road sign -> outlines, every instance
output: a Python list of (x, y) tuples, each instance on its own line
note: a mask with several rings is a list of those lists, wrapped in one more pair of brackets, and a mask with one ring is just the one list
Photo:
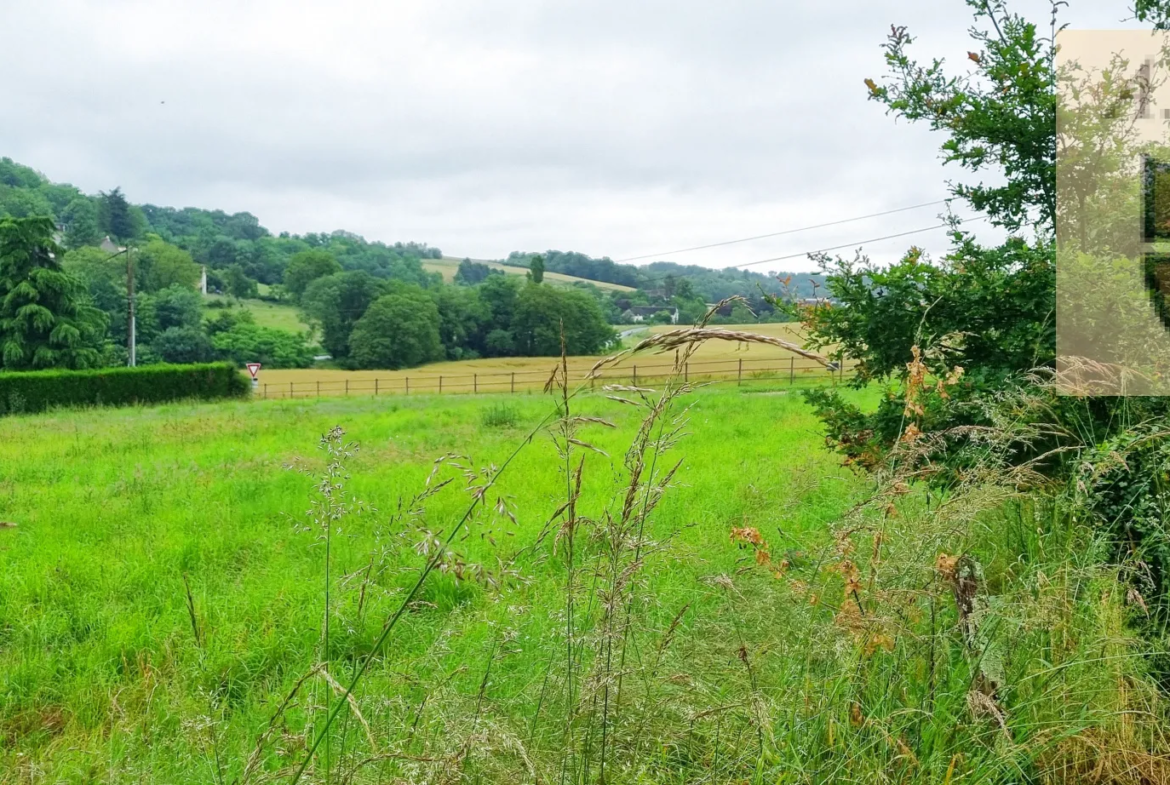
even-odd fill
[(262, 365), (259, 363), (247, 363), (246, 367), (254, 381), (257, 380), (258, 373), (261, 369)]

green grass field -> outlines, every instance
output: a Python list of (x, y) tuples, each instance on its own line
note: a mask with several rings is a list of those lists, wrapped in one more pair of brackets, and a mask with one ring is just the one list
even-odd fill
[[(1066, 762), (1066, 741), (1119, 733), (1112, 722), (1148, 696), (1133, 673), (1120, 607), (1075, 530), (1030, 515), (958, 506), (945, 521), (923, 516), (920, 495), (900, 500), (900, 514), (856, 511), (873, 484), (847, 471), (821, 445), (820, 427), (799, 395), (708, 389), (691, 394), (646, 432), (663, 450), (631, 451), (646, 410), (596, 393), (575, 399), (573, 413), (610, 421), (577, 420), (567, 461), (547, 429), (507, 462), (555, 401), (546, 395), (245, 402), (66, 412), (0, 421), (0, 782), (201, 783), (290, 782), (331, 706), (342, 706), (302, 782), (727, 782), (1018, 782)], [(993, 641), (1012, 706), (1003, 731), (994, 719), (970, 717), (967, 694), (974, 672), (958, 638), (950, 589), (931, 578), (938, 553), (980, 552), (1006, 628)], [(348, 684), (399, 607), (405, 610), (346, 706), (328, 680)], [(360, 448), (332, 474), (319, 440), (336, 425)], [(457, 526), (493, 467), (506, 466), (463, 529)], [(409, 591), (432, 553), (444, 555), (417, 595)], [(1055, 572), (1043, 552), (1082, 553)], [(627, 487), (635, 466), (648, 481)], [(866, 406), (877, 393), (849, 393)], [(435, 545), (455, 531), (449, 551)]]
[[(294, 333), (310, 331), (310, 327), (302, 321), (299, 309), (294, 305), (254, 299), (239, 301), (234, 301), (233, 308), (242, 308), (251, 312), (257, 325)], [(210, 294), (205, 297), (205, 304), (215, 301), (226, 302), (233, 302), (224, 296)], [(213, 318), (221, 309), (205, 307), (205, 318)]]

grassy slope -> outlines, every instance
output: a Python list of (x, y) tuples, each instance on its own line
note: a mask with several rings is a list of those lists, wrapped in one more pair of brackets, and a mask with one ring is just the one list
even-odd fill
[[(545, 272), (545, 281), (569, 284), (579, 282), (591, 284), (603, 290), (624, 291), (634, 291), (634, 288), (616, 284), (589, 280), (554, 272)], [(438, 260), (427, 260), (423, 261), (423, 267), (429, 271), (442, 273), (445, 281), (450, 282), (454, 280), (461, 258), (445, 257)], [(507, 265), (492, 261), (473, 260), (514, 275), (527, 275), (527, 268)]]
[[(254, 299), (235, 301), (232, 308), (243, 308), (252, 312), (257, 325), (289, 332), (307, 332), (310, 328), (302, 321), (299, 309), (294, 305)], [(209, 294), (205, 298), (205, 304), (215, 301), (233, 302), (220, 295)], [(221, 309), (205, 307), (205, 318), (213, 318)]]

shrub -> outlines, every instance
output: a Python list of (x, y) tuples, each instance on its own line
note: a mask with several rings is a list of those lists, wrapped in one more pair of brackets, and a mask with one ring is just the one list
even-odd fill
[(129, 368), (113, 368), (79, 371), (55, 370), (20, 373), (0, 373), (0, 414), (43, 411), (50, 408), (63, 406), (124, 405), (143, 403), (155, 403), (193, 398), (206, 400), (244, 397), (249, 391), (248, 381), (233, 365), (225, 363), (196, 365), (159, 365)]
[(515, 426), (518, 420), (518, 411), (513, 407), (503, 403), (499, 403), (488, 407), (483, 410), (481, 416), (483, 427), (498, 428), (510, 428)]
[[(240, 322), (225, 330), (219, 330), (212, 336), (212, 344), (221, 357), (242, 365), (248, 362), (259, 362), (268, 368), (306, 368), (312, 365), (313, 353), (302, 335), (276, 329), (260, 327), (252, 323)], [(209, 323), (209, 328), (213, 326), (217, 328), (228, 322), (221, 318), (229, 313), (220, 313), (220, 318)]]
[(150, 345), (163, 362), (185, 364), (206, 362), (213, 359), (213, 348), (210, 339), (201, 327), (183, 326), (185, 327), (169, 327), (154, 338)]

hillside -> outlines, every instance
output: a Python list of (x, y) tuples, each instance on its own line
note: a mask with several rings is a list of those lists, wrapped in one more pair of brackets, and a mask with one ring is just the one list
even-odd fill
[[(553, 272), (590, 281), (599, 286), (606, 283), (653, 292), (673, 289), (679, 281), (687, 280), (695, 294), (707, 302), (715, 302), (733, 296), (741, 296), (751, 299), (760, 298), (761, 291), (777, 295), (788, 294), (798, 298), (823, 295), (824, 275), (820, 273), (792, 273), (784, 271), (761, 271), (729, 267), (722, 269), (664, 261), (638, 265), (615, 262), (607, 257), (596, 258), (574, 251), (547, 250), (540, 252), (545, 261), (546, 276)], [(526, 267), (534, 252), (513, 251), (505, 261), (522, 268)], [(787, 286), (780, 282), (785, 279), (789, 281)]]
[(212, 318), (225, 308), (237, 308), (251, 312), (255, 323), (259, 326), (294, 333), (307, 333), (312, 330), (305, 322), (302, 312), (294, 305), (258, 299), (233, 300), (222, 295), (209, 294), (204, 297), (204, 312), (206, 318)]
[[(634, 287), (600, 281), (554, 272), (545, 271), (545, 281), (565, 284), (584, 283), (592, 285), (606, 291), (618, 291), (629, 292), (634, 291)], [(443, 257), (436, 260), (427, 260), (422, 263), (423, 269), (429, 272), (436, 272), (442, 275), (444, 280), (449, 283), (454, 280), (459, 265), (462, 260), (454, 257)], [(494, 261), (473, 259), (472, 261), (484, 264), (509, 274), (522, 276), (528, 274), (528, 267), (522, 266), (510, 265)]]

